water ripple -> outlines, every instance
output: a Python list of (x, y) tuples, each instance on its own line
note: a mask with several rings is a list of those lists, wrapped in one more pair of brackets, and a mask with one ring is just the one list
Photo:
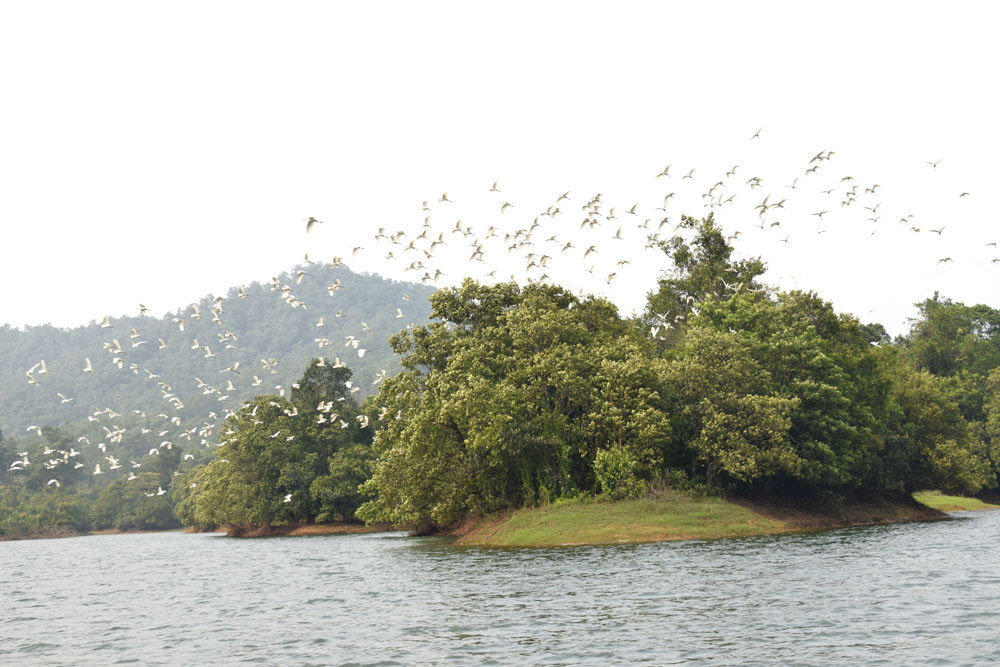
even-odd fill
[(454, 548), (443, 538), (403, 538), (399, 533), (234, 541), (210, 534), (162, 533), (0, 543), (0, 654), (3, 665), (203, 664), (389, 665), (436, 664), (722, 664), (747, 663), (842, 664), (987, 664), (999, 662), (1000, 560), (994, 554), (1000, 539), (1000, 512), (979, 512), (952, 521), (729, 540), (533, 550)]

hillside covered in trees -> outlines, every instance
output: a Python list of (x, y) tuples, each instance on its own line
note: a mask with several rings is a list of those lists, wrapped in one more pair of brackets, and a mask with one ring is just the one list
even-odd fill
[[(260, 393), (287, 391), (310, 359), (317, 356), (340, 357), (349, 363), (362, 396), (374, 391), (373, 381), (384, 368), (391, 375), (399, 368), (387, 339), (410, 322), (425, 322), (429, 313), (427, 298), (434, 288), (355, 273), (346, 267), (312, 263), (275, 277), (271, 283), (234, 287), (219, 301), (212, 295), (159, 319), (143, 315), (110, 319), (109, 328), (98, 322), (68, 330), (45, 325), (16, 329), (6, 325), (0, 327), (0, 430), (9, 436), (25, 432), (26, 427), (85, 422), (97, 410), (109, 408), (125, 416), (138, 409), (150, 415), (163, 412), (191, 423), (225, 411)], [(35, 385), (26, 380), (26, 372), (44, 359), (46, 374), (32, 373)], [(358, 348), (344, 348), (348, 335), (360, 340)], [(220, 373), (238, 362), (238, 373)], [(94, 372), (83, 372), (89, 358)], [(207, 391), (198, 381), (219, 391)], [(174, 408), (179, 400), (184, 409)]]

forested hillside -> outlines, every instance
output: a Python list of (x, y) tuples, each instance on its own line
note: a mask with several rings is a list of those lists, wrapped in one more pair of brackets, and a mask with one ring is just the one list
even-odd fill
[[(428, 318), (431, 287), (354, 273), (346, 267), (311, 263), (275, 277), (272, 282), (232, 288), (220, 301), (213, 294), (162, 318), (136, 315), (67, 330), (45, 325), (18, 330), (7, 325), (0, 327), (0, 429), (8, 436), (23, 434), (29, 426), (85, 422), (97, 410), (109, 409), (124, 416), (164, 414), (190, 425), (237, 408), (242, 402), (262, 393), (286, 394), (311, 357), (342, 358), (353, 370), (359, 397), (374, 391), (373, 381), (384, 370), (392, 376), (399, 367), (386, 340), (411, 322), (422, 323)], [(344, 347), (350, 335), (359, 345)], [(84, 372), (88, 358), (94, 372)]]

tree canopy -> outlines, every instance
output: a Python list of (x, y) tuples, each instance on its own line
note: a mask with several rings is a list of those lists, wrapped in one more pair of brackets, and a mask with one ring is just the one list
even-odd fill
[(226, 439), (217, 450), (217, 458), (192, 476), (193, 492), (179, 500), (192, 505), (185, 517), (200, 525), (228, 525), (238, 532), (257, 527), (277, 526), (293, 522), (340, 519), (351, 520), (360, 499), (357, 487), (367, 476), (357, 479), (370, 457), (370, 429), (351, 392), (351, 371), (345, 367), (334, 368), (316, 358), (309, 365), (289, 400), (271, 395), (260, 395), (227, 420)]
[(519, 286), (509, 283), (487, 287), (468, 280), (459, 288), (441, 290), (431, 297), (432, 317), (442, 320), (393, 337), (392, 346), (402, 356), (403, 372), (384, 383), (374, 405), (384, 414), (374, 448), (378, 456), (372, 481), (364, 487), (376, 497), (362, 508), (360, 516), (419, 526), (444, 525), (471, 512), (487, 512), (570, 496), (595, 487), (593, 460), (599, 449), (627, 450), (634, 461), (634, 475), (646, 476), (660, 460), (670, 429), (663, 414), (659, 362), (652, 346), (633, 325), (619, 318), (613, 305), (601, 299), (578, 299), (563, 289), (547, 285)]
[[(865, 492), (904, 493), (931, 486), (972, 493), (985, 484), (983, 451), (945, 378), (919, 367), (919, 352), (890, 345), (882, 325), (861, 323), (811, 292), (773, 290), (757, 281), (766, 268), (759, 259), (739, 260), (711, 216), (701, 221), (686, 217), (680, 226), (690, 233), (660, 244), (672, 270), (657, 283), (642, 319), (624, 320), (606, 300), (575, 297), (563, 288), (543, 284), (485, 286), (468, 279), (461, 287), (441, 290), (431, 297), (433, 323), (397, 334), (391, 341), (404, 370), (384, 383), (373, 404), (384, 419), (378, 422), (373, 478), (362, 487), (372, 498), (359, 509), (359, 516), (428, 530), (470, 515), (534, 505), (589, 492), (624, 498), (658, 485), (682, 483), (732, 493), (795, 496)], [(972, 348), (951, 358), (976, 357), (973, 373), (990, 366), (991, 348), (978, 342), (992, 330), (981, 308), (971, 343), (953, 332), (950, 344)], [(919, 326), (912, 336), (917, 341), (929, 327)]]

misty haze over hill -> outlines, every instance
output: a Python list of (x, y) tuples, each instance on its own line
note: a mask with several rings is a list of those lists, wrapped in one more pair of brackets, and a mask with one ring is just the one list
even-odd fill
[[(147, 316), (112, 318), (110, 328), (97, 323), (65, 330), (47, 325), (17, 329), (5, 324), (0, 329), (0, 430), (9, 435), (21, 435), (30, 424), (53, 425), (83, 421), (96, 410), (109, 408), (122, 414), (137, 410), (178, 416), (187, 423), (235, 408), (253, 395), (285, 391), (300, 377), (311, 357), (341, 358), (353, 372), (360, 396), (373, 392), (375, 377), (384, 369), (392, 376), (399, 366), (386, 340), (411, 322), (425, 322), (430, 311), (427, 299), (434, 287), (386, 279), (376, 275), (354, 273), (346, 267), (309, 264), (276, 276), (277, 284), (255, 282), (242, 288), (232, 287), (221, 302), (221, 312), (213, 312), (217, 299), (209, 294), (196, 303), (159, 318)], [(39, 386), (30, 385), (25, 373), (44, 359), (46, 374), (33, 373)], [(358, 339), (358, 348), (344, 345), (350, 335)], [(94, 372), (84, 373), (85, 359), (89, 357)], [(237, 372), (224, 372), (238, 362)], [(316, 339), (327, 339), (322, 348)]]

